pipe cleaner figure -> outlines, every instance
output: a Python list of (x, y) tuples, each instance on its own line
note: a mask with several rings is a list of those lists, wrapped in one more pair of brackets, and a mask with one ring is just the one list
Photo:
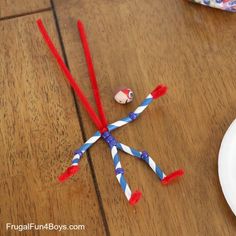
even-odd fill
[(98, 139), (102, 138), (109, 146), (114, 164), (116, 177), (127, 199), (132, 206), (137, 203), (141, 196), (141, 192), (138, 191), (132, 192), (124, 176), (124, 169), (122, 168), (118, 153), (118, 149), (122, 151), (146, 162), (149, 166), (159, 178), (163, 184), (167, 184), (172, 180), (179, 176), (183, 175), (183, 170), (178, 170), (168, 175), (165, 174), (146, 151), (138, 151), (126, 145), (119, 142), (112, 136), (111, 131), (123, 126), (137, 119), (140, 115), (152, 102), (165, 94), (167, 90), (167, 86), (161, 85), (157, 86), (143, 101), (134, 112), (132, 112), (126, 117), (109, 125), (105, 116), (100, 98), (98, 87), (87, 40), (82, 22), (78, 21), (77, 25), (83, 47), (93, 92), (99, 116), (98, 117), (74, 79), (58, 52), (50, 38), (40, 18), (37, 22), (39, 29), (44, 39), (63, 72), (89, 115), (91, 119), (98, 129), (91, 138), (90, 138), (77, 150), (76, 150), (70, 167), (63, 173), (59, 177), (59, 181), (62, 182), (75, 174), (79, 169), (78, 165), (81, 158), (85, 151), (91, 147)]

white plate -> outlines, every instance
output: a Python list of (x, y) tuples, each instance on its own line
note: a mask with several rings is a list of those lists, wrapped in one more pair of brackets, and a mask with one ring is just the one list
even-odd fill
[(227, 131), (222, 141), (219, 153), (218, 166), (218, 172), (221, 186), (226, 200), (234, 214), (236, 215), (236, 120), (234, 120), (234, 121), (230, 126)]

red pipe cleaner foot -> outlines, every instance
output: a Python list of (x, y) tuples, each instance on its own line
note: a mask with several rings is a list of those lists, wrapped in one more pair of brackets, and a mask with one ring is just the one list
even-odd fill
[(170, 182), (178, 177), (182, 176), (184, 173), (185, 172), (181, 169), (179, 170), (178, 170), (168, 175), (164, 178), (161, 180), (162, 184), (166, 185), (170, 183)]
[(154, 99), (156, 99), (166, 94), (168, 88), (164, 85), (158, 85), (151, 93)]
[(143, 194), (139, 191), (135, 191), (132, 195), (129, 201), (129, 202), (131, 205), (135, 205), (140, 199), (142, 195)]
[(61, 182), (63, 182), (72, 176), (79, 170), (79, 166), (72, 166), (68, 168), (67, 169), (67, 170), (58, 177), (58, 180)]

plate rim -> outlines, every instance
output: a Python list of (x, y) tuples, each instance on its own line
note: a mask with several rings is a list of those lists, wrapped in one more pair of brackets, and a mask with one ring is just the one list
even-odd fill
[(229, 136), (231, 136), (231, 133), (235, 131), (235, 137), (236, 135), (236, 118), (230, 125), (225, 133), (220, 146), (218, 158), (218, 172), (219, 180), (221, 187), (222, 191), (227, 202), (230, 208), (236, 217), (236, 210), (235, 203), (233, 204), (232, 202), (232, 198), (229, 193), (228, 188), (224, 183), (225, 181), (225, 173), (224, 168), (225, 164), (223, 164), (224, 160), (223, 155), (225, 156), (225, 148), (228, 144), (229, 146)]

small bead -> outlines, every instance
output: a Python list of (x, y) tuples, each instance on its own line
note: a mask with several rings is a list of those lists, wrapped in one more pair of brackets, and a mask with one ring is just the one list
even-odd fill
[(114, 98), (116, 101), (117, 102), (121, 104), (126, 104), (132, 101), (134, 96), (132, 95), (134, 95), (132, 90), (128, 88), (125, 88), (121, 89), (118, 91), (117, 92), (114, 97)]
[(107, 137), (106, 140), (108, 143), (112, 142), (114, 138), (110, 135), (110, 136)]
[(137, 114), (133, 113), (135, 112), (130, 112), (132, 113), (129, 113), (129, 117), (132, 121), (136, 119), (137, 118)]
[(77, 154), (81, 157), (83, 154), (81, 150), (79, 149), (77, 150), (76, 151), (75, 149), (74, 154)]
[(117, 145), (117, 142), (113, 136), (107, 131), (108, 132), (104, 132), (102, 135), (103, 138), (109, 146), (111, 149), (112, 147)]
[(141, 159), (145, 160), (143, 161), (148, 161), (149, 154), (145, 151), (143, 151), (141, 155)]
[(117, 143), (115, 139), (113, 139), (109, 144), (110, 148), (112, 148), (112, 147), (117, 145)]
[(106, 132), (102, 133), (102, 137), (105, 139), (110, 136), (110, 134), (107, 130)]
[(124, 169), (122, 168), (117, 168), (115, 171), (116, 176), (117, 175), (120, 174), (124, 174)]

